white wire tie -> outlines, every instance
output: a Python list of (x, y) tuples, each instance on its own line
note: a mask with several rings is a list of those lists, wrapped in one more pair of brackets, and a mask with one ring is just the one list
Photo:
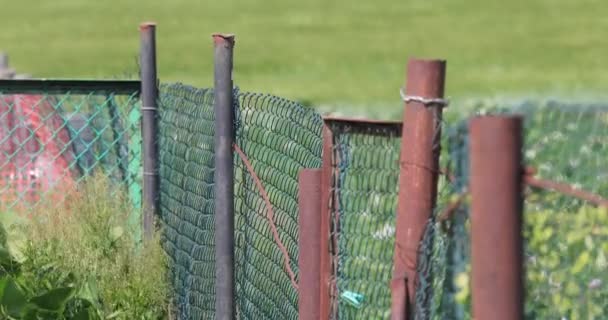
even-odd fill
[(449, 99), (437, 98), (425, 98), (420, 96), (406, 95), (402, 87), (400, 90), (400, 95), (403, 101), (407, 103), (411, 102), (415, 102), (420, 103), (428, 107), (433, 105), (443, 107), (447, 107), (449, 104)]

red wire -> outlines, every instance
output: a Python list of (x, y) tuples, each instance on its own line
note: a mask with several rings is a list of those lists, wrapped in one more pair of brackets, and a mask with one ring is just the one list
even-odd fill
[(273, 237), (283, 255), (285, 267), (294, 288), (298, 291), (298, 285), (295, 274), (291, 268), (289, 255), (287, 250), (280, 239), (278, 231), (274, 222), (274, 214), (272, 206), (267, 193), (264, 188), (261, 181), (255, 172), (252, 166), (247, 157), (238, 145), (234, 144), (233, 147), (245, 165), (248, 171), (251, 175), (262, 197), (265, 202), (267, 209), (267, 216)]

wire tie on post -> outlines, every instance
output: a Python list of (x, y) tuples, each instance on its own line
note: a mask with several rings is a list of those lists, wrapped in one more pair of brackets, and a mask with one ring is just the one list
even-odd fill
[(143, 111), (156, 111), (157, 109), (157, 107), (147, 106), (142, 106), (141, 109)]
[(406, 95), (402, 87), (400, 90), (400, 95), (403, 101), (407, 103), (411, 102), (415, 102), (420, 103), (427, 107), (429, 106), (433, 106), (446, 107), (449, 105), (449, 99), (437, 98), (426, 98), (419, 96)]
[(144, 170), (143, 175), (148, 176), (154, 176), (158, 175), (158, 172), (149, 172), (145, 171)]

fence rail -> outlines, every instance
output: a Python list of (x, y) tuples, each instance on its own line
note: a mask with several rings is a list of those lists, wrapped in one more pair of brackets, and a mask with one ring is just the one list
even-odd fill
[(98, 94), (108, 93), (116, 95), (134, 95), (138, 98), (141, 85), (140, 80), (73, 80), (51, 79), (0, 79), (0, 84), (3, 94), (28, 94), (43, 93), (47, 95), (75, 93), (87, 93), (94, 92)]

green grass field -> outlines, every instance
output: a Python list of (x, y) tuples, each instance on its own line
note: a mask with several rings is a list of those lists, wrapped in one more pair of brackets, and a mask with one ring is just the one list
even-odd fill
[(159, 72), (162, 81), (179, 81), (206, 87), (212, 83), (212, 45), (210, 34), (214, 32), (231, 32), (237, 35), (235, 59), (235, 82), (244, 89), (268, 92), (316, 104), (338, 104), (354, 106), (374, 106), (391, 105), (399, 100), (398, 87), (403, 84), (405, 63), (409, 57), (443, 57), (449, 61), (447, 94), (455, 98), (482, 97), (499, 95), (516, 96), (541, 95), (578, 96), (601, 95), (608, 84), (608, 42), (604, 41), (608, 24), (605, 14), (608, 4), (605, 0), (527, 0), (493, 1), (472, 0), (396, 1), (382, 0), (370, 1), (324, 0), (292, 1), (288, 0), (212, 1), (181, 0), (153, 1), (117, 0), (109, 1), (62, 0), (48, 1), (3, 1), (0, 11), (0, 48), (10, 53), (12, 64), (18, 71), (40, 77), (78, 78), (83, 77), (113, 77), (136, 72), (135, 64), (139, 42), (137, 25), (142, 21), (151, 20), (158, 22)]

